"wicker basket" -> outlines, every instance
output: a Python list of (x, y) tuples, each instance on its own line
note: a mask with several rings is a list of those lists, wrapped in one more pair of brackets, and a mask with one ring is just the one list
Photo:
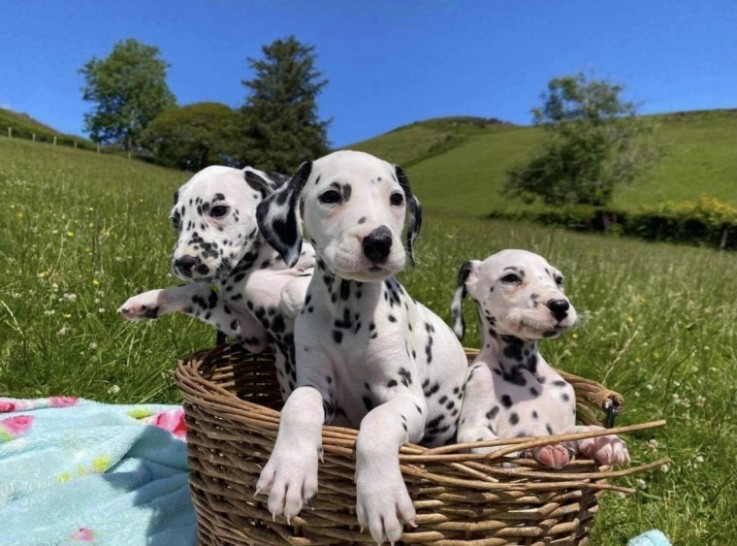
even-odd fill
[[(355, 513), (354, 454), (356, 430), (327, 426), (323, 429), (324, 462), (319, 467), (319, 493), (312, 507), (307, 507), (288, 525), (283, 517), (273, 519), (266, 506), (266, 497), (254, 498), (255, 485), (276, 440), (281, 403), (271, 355), (253, 355), (234, 345), (198, 352), (179, 364), (175, 377), (184, 397), (192, 496), (197, 515), (199, 545), (290, 545), (301, 546), (374, 544), (368, 532), (360, 533)], [(658, 467), (663, 461), (615, 471), (585, 459), (576, 459), (562, 471), (551, 471), (528, 459), (515, 459), (515, 466), (499, 464), (501, 458), (519, 450), (576, 437), (571, 435), (496, 441), (506, 446), (489, 457), (467, 453), (467, 446), (455, 445), (431, 449), (413, 445), (402, 446), (400, 453), (401, 470), (416, 508), (418, 528), (406, 530), (401, 543), (443, 546), (559, 545), (587, 544), (600, 497), (605, 490), (630, 491), (612, 484), (607, 480)], [(600, 408), (620, 408), (622, 397), (593, 382), (568, 374), (563, 374), (576, 390), (580, 416), (588, 423)], [(663, 425), (663, 421), (611, 429), (618, 434)], [(469, 359), (477, 353), (468, 350)]]

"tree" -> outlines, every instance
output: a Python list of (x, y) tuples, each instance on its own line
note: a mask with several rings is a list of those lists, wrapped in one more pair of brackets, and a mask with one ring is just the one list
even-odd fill
[(98, 143), (116, 145), (130, 153), (138, 148), (141, 133), (161, 112), (175, 105), (175, 98), (166, 84), (167, 63), (159, 58), (159, 48), (145, 45), (133, 39), (116, 43), (109, 57), (101, 60), (94, 57), (79, 70), (86, 82), (82, 89), (84, 100), (95, 103), (93, 112), (85, 115), (85, 130), (89, 132), (92, 140)]
[(510, 169), (504, 190), (505, 194), (519, 197), (528, 203), (540, 198), (546, 205), (585, 204), (600, 206), (609, 203), (617, 186), (631, 182), (645, 169), (653, 164), (660, 155), (660, 151), (650, 139), (656, 129), (653, 123), (636, 117), (636, 109), (633, 103), (621, 100), (622, 86), (604, 81), (588, 81), (583, 74), (552, 79), (548, 84), (547, 92), (542, 94), (543, 106), (532, 110), (534, 123), (546, 131), (546, 137), (525, 163), (518, 164)]
[(264, 59), (247, 58), (256, 75), (254, 79), (241, 82), (251, 91), (242, 110), (243, 128), (239, 157), (243, 163), (250, 164), (262, 169), (289, 173), (297, 167), (301, 161), (323, 155), (328, 151), (326, 132), (330, 121), (319, 121), (316, 98), (327, 83), (316, 69), (314, 47), (300, 43), (293, 35), (262, 48)]
[(234, 150), (240, 119), (238, 112), (223, 104), (212, 101), (167, 109), (153, 121), (141, 135), (141, 146), (152, 153), (157, 163), (190, 171), (197, 171), (207, 166), (215, 164), (235, 165)]

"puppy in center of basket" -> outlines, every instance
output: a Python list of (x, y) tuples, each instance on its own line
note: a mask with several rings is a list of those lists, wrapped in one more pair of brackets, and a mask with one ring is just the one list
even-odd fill
[[(576, 426), (576, 405), (574, 389), (543, 358), (538, 349), (538, 339), (556, 337), (576, 325), (577, 312), (563, 292), (563, 275), (542, 257), (529, 251), (508, 249), (494, 254), (483, 261), (473, 260), (465, 262), (460, 270), (452, 307), (455, 331), (461, 339), (465, 329), (461, 307), (463, 298), (469, 293), (476, 306), (483, 343), (480, 353), (469, 370), (458, 434), (460, 443), (526, 436), (540, 436), (579, 432), (602, 428)], [(621, 464), (630, 461), (625, 443), (613, 434), (536, 448), (531, 455), (540, 463), (551, 468), (561, 468), (569, 462), (571, 452), (583, 454), (603, 464)], [(494, 451), (493, 446), (474, 450), (484, 453)]]
[[(398, 450), (405, 441), (437, 446), (453, 440), (459, 415), (467, 363), (464, 351), (450, 328), (436, 315), (410, 297), (393, 275), (413, 260), (413, 243), (421, 224), (421, 208), (402, 169), (362, 152), (340, 151), (302, 165), (289, 184), (258, 205), (258, 219), (261, 232), (290, 265), (299, 257), (301, 222), (317, 253), (317, 265), (308, 288), (304, 308), (295, 325), (297, 388), (284, 404), (275, 446), (257, 484), (257, 493), (269, 493), (268, 507), (274, 516), (284, 514), (289, 521), (317, 491), (318, 461), (322, 454), (321, 429), (325, 423), (359, 428), (356, 446), (357, 519), (377, 543), (398, 541), (405, 523), (415, 526), (415, 510), (400, 471)], [(408, 224), (405, 249), (401, 237), (406, 219)]]

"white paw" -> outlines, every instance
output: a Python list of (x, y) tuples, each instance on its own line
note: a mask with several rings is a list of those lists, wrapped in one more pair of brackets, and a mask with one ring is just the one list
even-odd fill
[(542, 465), (555, 469), (561, 469), (569, 463), (571, 455), (568, 449), (562, 445), (555, 444), (553, 445), (542, 446), (534, 450), (533, 451), (533, 457)]
[(368, 528), (373, 539), (378, 544), (382, 544), (385, 540), (392, 544), (399, 540), (403, 532), (404, 522), (415, 528), (416, 512), (398, 467), (394, 470), (384, 469), (380, 472), (371, 472), (365, 471), (356, 479), (357, 495), (357, 515), (359, 524), (362, 529)]
[(584, 439), (579, 441), (579, 448), (582, 454), (597, 461), (602, 464), (611, 465), (616, 465), (629, 463), (630, 459), (626, 443), (615, 435), (608, 435)]
[(159, 318), (160, 310), (160, 295), (164, 290), (158, 289), (139, 294), (130, 298), (117, 310), (120, 315), (129, 320), (147, 320)]
[(318, 459), (321, 455), (315, 448), (302, 448), (293, 444), (288, 447), (280, 448), (278, 441), (273, 451), (257, 482), (256, 495), (268, 492), (268, 508), (274, 517), (284, 514), (288, 523), (300, 512), (305, 502), (309, 502), (317, 494), (318, 484)]

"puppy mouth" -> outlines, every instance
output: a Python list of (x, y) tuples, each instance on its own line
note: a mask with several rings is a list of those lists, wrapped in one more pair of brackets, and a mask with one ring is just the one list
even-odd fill
[(542, 321), (527, 317), (521, 317), (516, 326), (520, 332), (525, 332), (528, 338), (552, 338), (557, 337), (574, 326), (574, 324), (565, 324), (561, 322), (552, 323)]

